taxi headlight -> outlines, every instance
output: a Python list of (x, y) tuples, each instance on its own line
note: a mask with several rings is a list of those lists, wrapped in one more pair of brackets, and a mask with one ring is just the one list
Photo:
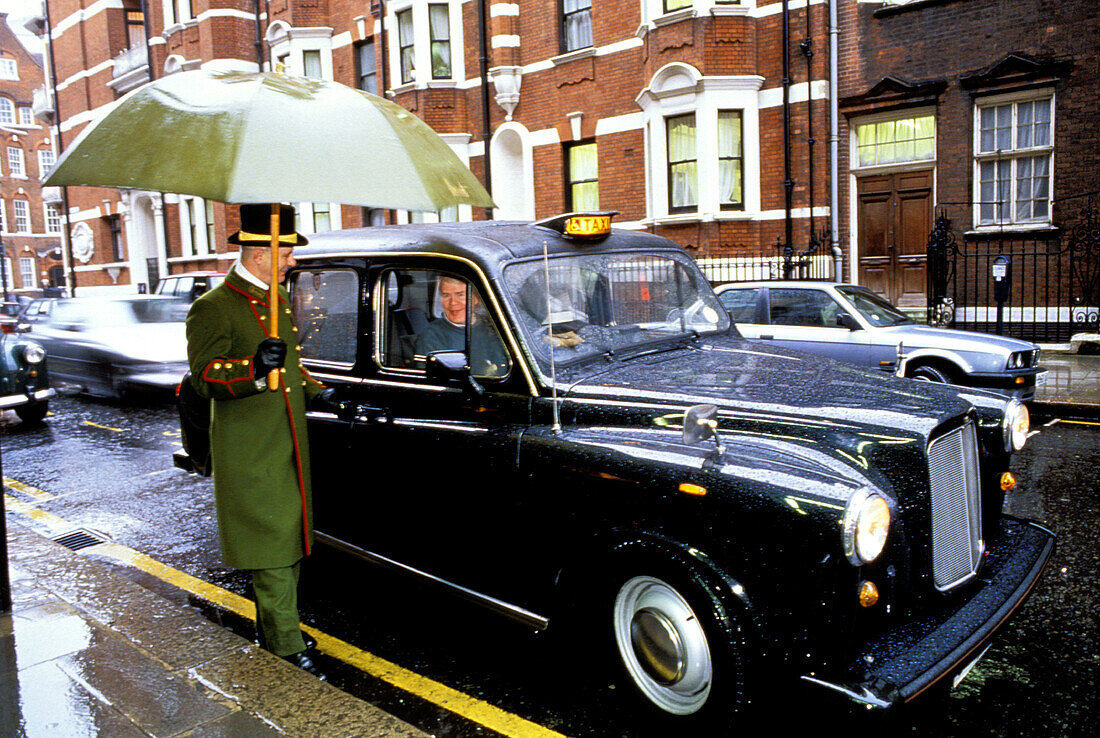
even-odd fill
[(1012, 399), (1006, 408), (1002, 424), (1005, 450), (1009, 452), (1018, 451), (1024, 447), (1030, 431), (1030, 420), (1028, 408), (1017, 399)]
[(28, 343), (23, 348), (23, 359), (27, 364), (34, 365), (41, 363), (46, 357), (46, 351), (42, 346), (36, 343)]
[(845, 509), (843, 524), (843, 542), (845, 554), (853, 565), (860, 565), (872, 562), (880, 555), (886, 545), (890, 524), (890, 512), (888, 503), (882, 496), (871, 492), (866, 489), (860, 489), (849, 499)]

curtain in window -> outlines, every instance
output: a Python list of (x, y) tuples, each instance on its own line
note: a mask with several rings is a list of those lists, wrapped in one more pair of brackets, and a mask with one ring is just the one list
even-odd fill
[(739, 205), (743, 204), (742, 149), (742, 139), (741, 113), (737, 111), (720, 111), (718, 119), (719, 192), (719, 205)]
[(590, 211), (599, 209), (598, 168), (597, 148), (596, 143), (570, 147), (569, 154), (569, 177), (571, 184), (571, 208), (576, 211)]
[(447, 5), (439, 4), (431, 4), (429, 8), (429, 17), (431, 44), (432, 70), (433, 79), (446, 78), (451, 76), (451, 55), (449, 27), (449, 9)]
[(592, 46), (591, 12), (592, 0), (563, 0), (563, 9), (564, 13), (563, 32), (565, 40), (565, 50), (570, 51)]
[(668, 148), (670, 183), (670, 205), (674, 208), (693, 207), (698, 205), (697, 186), (697, 164), (696, 159), (695, 122), (694, 115), (668, 119)]
[(412, 10), (408, 10), (397, 13), (398, 27), (398, 35), (400, 50), (401, 79), (404, 84), (413, 81), (415, 65), (413, 39), (414, 40)]
[(1016, 222), (1047, 217), (1047, 200), (1049, 192), (1049, 156), (1024, 157), (1017, 161), (1016, 196)]

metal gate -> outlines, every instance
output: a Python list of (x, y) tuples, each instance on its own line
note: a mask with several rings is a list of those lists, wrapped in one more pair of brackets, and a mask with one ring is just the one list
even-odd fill
[[(1100, 323), (1100, 215), (1094, 207), (1100, 203), (1100, 192), (1058, 201), (1056, 213), (1070, 223), (1066, 228), (1057, 225), (1031, 237), (1020, 231), (984, 233), (959, 231), (959, 224), (970, 222), (970, 203), (939, 205), (928, 245), (928, 322), (933, 325), (993, 333), (1000, 323), (1003, 334), (1038, 342), (1063, 342), (1080, 332), (1096, 332)], [(1010, 263), (1007, 290), (997, 290), (998, 275), (1004, 280), (1005, 265)]]

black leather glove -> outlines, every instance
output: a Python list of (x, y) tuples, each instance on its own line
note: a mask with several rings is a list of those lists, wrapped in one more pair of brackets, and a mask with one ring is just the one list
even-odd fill
[(335, 413), (340, 407), (336, 400), (336, 390), (333, 388), (325, 388), (318, 393), (313, 399), (310, 404), (310, 409), (323, 412), (331, 412)]
[(257, 380), (265, 378), (270, 371), (284, 367), (287, 354), (287, 345), (283, 340), (276, 338), (265, 338), (258, 346), (253, 361), (253, 377)]

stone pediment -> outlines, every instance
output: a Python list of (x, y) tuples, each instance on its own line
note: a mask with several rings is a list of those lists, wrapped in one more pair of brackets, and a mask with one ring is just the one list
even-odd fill
[(961, 88), (970, 90), (1011, 87), (1055, 82), (1068, 76), (1073, 66), (1072, 61), (1033, 57), (1022, 53), (1012, 53), (993, 64), (981, 70), (961, 76), (959, 80)]
[(919, 106), (933, 104), (947, 87), (947, 81), (942, 79), (916, 82), (912, 82), (893, 75), (886, 75), (865, 92), (842, 98), (839, 102), (840, 107), (847, 115), (857, 115), (896, 108)]

